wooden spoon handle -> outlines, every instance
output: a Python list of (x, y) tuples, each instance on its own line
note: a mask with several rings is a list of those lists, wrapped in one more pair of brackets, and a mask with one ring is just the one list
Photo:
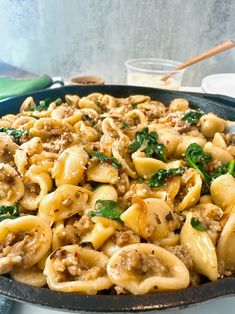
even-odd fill
[(235, 40), (228, 40), (216, 46), (211, 49), (204, 52), (188, 60), (177, 67), (173, 70), (167, 75), (166, 75), (160, 80), (165, 81), (172, 76), (179, 70), (183, 69), (201, 61), (205, 59), (220, 53), (229, 49), (235, 47)]

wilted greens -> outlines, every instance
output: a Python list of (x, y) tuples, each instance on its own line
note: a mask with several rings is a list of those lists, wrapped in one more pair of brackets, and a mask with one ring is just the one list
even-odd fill
[(114, 220), (118, 220), (120, 219), (120, 215), (124, 212), (124, 210), (120, 205), (115, 202), (111, 200), (97, 200), (96, 203), (95, 207), (95, 211), (92, 211), (89, 213), (92, 217), (99, 216)]
[(40, 103), (38, 105), (34, 106), (30, 104), (28, 107), (29, 110), (32, 111), (37, 111), (35, 110), (40, 111), (47, 110), (50, 104), (53, 102), (58, 106), (62, 103), (62, 102), (61, 98), (57, 98), (57, 99), (53, 101), (52, 102), (50, 98), (46, 98), (45, 100), (40, 101)]
[(134, 141), (128, 147), (131, 153), (133, 153), (139, 149), (140, 148), (142, 148), (148, 158), (149, 157), (156, 158), (166, 162), (167, 160), (165, 153), (165, 147), (164, 145), (157, 142), (157, 132), (149, 132), (149, 130), (146, 126), (143, 130), (136, 133)]
[(24, 130), (22, 130), (11, 128), (0, 128), (0, 132), (2, 132), (6, 133), (11, 136), (13, 137), (14, 141), (18, 144), (20, 144), (21, 140), (21, 137), (28, 134), (28, 131)]
[(161, 169), (154, 173), (150, 179), (147, 183), (148, 186), (151, 187), (158, 187), (163, 185), (169, 180), (173, 177), (180, 176), (185, 172), (187, 168), (180, 166), (182, 167), (166, 169)]
[(14, 219), (18, 217), (19, 217), (19, 210), (18, 205), (17, 203), (13, 204), (15, 205), (9, 206), (4, 205), (0, 206), (0, 221), (4, 220), (5, 219)]
[(113, 157), (109, 157), (104, 154), (101, 152), (98, 151), (96, 152), (89, 154), (93, 157), (97, 158), (100, 162), (101, 163), (105, 163), (105, 162), (110, 164), (117, 169), (123, 168), (122, 167), (122, 166), (117, 159)]
[(191, 125), (196, 125), (198, 122), (201, 116), (205, 114), (204, 113), (201, 109), (197, 109), (195, 110), (191, 110), (185, 114), (182, 118), (182, 120), (189, 122), (187, 123)]

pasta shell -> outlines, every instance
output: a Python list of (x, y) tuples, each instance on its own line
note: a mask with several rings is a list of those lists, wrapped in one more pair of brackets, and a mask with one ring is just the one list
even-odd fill
[(87, 212), (95, 209), (95, 204), (97, 200), (111, 200), (115, 202), (117, 202), (118, 196), (116, 189), (112, 186), (103, 184), (105, 185), (98, 186), (92, 193), (88, 207)]
[(220, 237), (218, 241), (217, 249), (218, 255), (218, 259), (219, 261), (223, 261), (225, 270), (231, 271), (234, 272), (235, 270), (235, 213), (233, 212), (232, 212), (229, 217), (220, 235)]
[(0, 274), (6, 273), (10, 271), (13, 267), (18, 266), (24, 269), (28, 269), (39, 261), (46, 253), (49, 249), (51, 245), (51, 241), (52, 235), (49, 225), (39, 218), (35, 216), (28, 215), (13, 219), (15, 220), (7, 219), (0, 223), (0, 243), (2, 248), (0, 255)]
[(8, 163), (12, 166), (14, 166), (14, 156), (15, 152), (18, 147), (18, 145), (13, 141), (12, 137), (5, 133), (0, 133), (0, 163)]
[(154, 172), (158, 171), (160, 169), (165, 169), (165, 163), (162, 162), (162, 161), (152, 158), (146, 158), (144, 153), (139, 152), (135, 152), (137, 153), (132, 154), (133, 163), (134, 163), (137, 174), (141, 177), (148, 179), (152, 176)]
[(181, 140), (181, 136), (180, 135), (177, 131), (172, 128), (161, 128), (163, 129), (159, 129), (157, 133), (158, 133), (158, 142), (165, 145), (165, 149), (167, 157), (168, 157), (174, 154)]
[(180, 236), (181, 244), (187, 247), (188, 251), (192, 258), (195, 270), (199, 273), (204, 275), (213, 281), (217, 280), (218, 276), (218, 265), (216, 251), (212, 241), (210, 237), (206, 231), (199, 231), (193, 228), (191, 224), (191, 220), (193, 216), (192, 213), (188, 213), (184, 225), (181, 230)]
[(80, 99), (81, 98), (77, 95), (73, 95), (67, 94), (69, 95), (65, 95), (65, 100), (68, 105), (76, 108), (78, 107), (78, 103)]
[(222, 135), (220, 134), (222, 133), (217, 133), (219, 132), (215, 133), (212, 143), (213, 144), (218, 147), (220, 147), (224, 149), (227, 149), (227, 146), (225, 141)]
[(160, 247), (153, 244), (141, 243), (126, 246), (119, 250), (111, 256), (107, 268), (108, 275), (112, 283), (136, 295), (165, 290), (173, 290), (185, 288), (189, 285), (189, 273), (186, 267), (181, 260), (180, 260), (172, 253)]
[(73, 185), (65, 184), (58, 187), (54, 192), (50, 193), (43, 197), (40, 203), (38, 212), (38, 216), (49, 223), (50, 226), (53, 222), (68, 218), (78, 213), (82, 215), (85, 209), (90, 193), (91, 192), (81, 187)]
[[(71, 245), (62, 247), (56, 251), (55, 251), (47, 258), (44, 273), (47, 278), (47, 283), (50, 289), (58, 291), (69, 292), (77, 292), (92, 295), (103, 289), (107, 289), (112, 285), (106, 272), (106, 267), (108, 262), (108, 258), (104, 253), (92, 250), (86, 248), (82, 248), (77, 245)], [(66, 272), (70, 274), (66, 277)]]
[(209, 138), (212, 138), (215, 134), (217, 132), (223, 132), (225, 127), (225, 120), (222, 119), (213, 114), (209, 113), (210, 114), (204, 115), (202, 116), (199, 121), (200, 126), (200, 130), (203, 134), (205, 136)]
[(3, 205), (10, 206), (17, 202), (23, 196), (24, 192), (24, 186), (22, 181), (19, 175), (13, 167), (12, 167), (8, 164), (0, 163), (0, 205)]
[(42, 287), (46, 285), (47, 284), (46, 277), (43, 273), (44, 272), (37, 267), (35, 265), (28, 269), (17, 268), (11, 271), (11, 277), (15, 280), (19, 282), (37, 287)]
[(215, 204), (224, 210), (235, 201), (235, 180), (232, 175), (228, 174), (226, 174), (220, 176), (213, 181), (210, 188), (211, 194), (212, 199)]
[(230, 161), (231, 160), (233, 160), (233, 156), (225, 149), (221, 147), (219, 147), (210, 142), (207, 142), (204, 147), (204, 151), (211, 154), (213, 159), (216, 160), (223, 162), (221, 163), (226, 163)]
[(92, 220), (94, 223), (94, 227), (91, 232), (84, 236), (81, 240), (81, 242), (91, 242), (96, 251), (97, 250), (101, 247), (108, 238), (114, 233), (116, 229), (120, 229), (121, 225), (117, 222), (113, 220), (102, 217), (93, 217)]
[(24, 176), (26, 172), (30, 165), (29, 160), (34, 154), (41, 154), (43, 149), (42, 145), (42, 141), (39, 137), (35, 137), (21, 145), (16, 151), (14, 156), (14, 160), (17, 167), (18, 172), (23, 176)]
[(87, 173), (87, 177), (89, 181), (93, 181), (103, 183), (115, 183), (118, 179), (118, 170), (111, 165), (103, 163), (104, 164), (96, 163), (91, 163), (88, 168)]
[(159, 199), (153, 198), (141, 199), (137, 198), (133, 200), (134, 204), (129, 207), (120, 217), (120, 218), (127, 226), (133, 230), (138, 234), (144, 238), (153, 241), (162, 238), (166, 237), (170, 231), (174, 230), (177, 225), (174, 215), (171, 209), (167, 203)]
[(44, 167), (40, 166), (32, 165), (26, 173), (25, 176), (25, 191), (23, 197), (20, 201), (20, 205), (29, 210), (35, 210), (39, 207), (39, 203), (44, 196), (47, 195), (52, 188), (52, 181), (51, 177), (48, 172), (44, 170)]
[(63, 184), (70, 184), (77, 185), (82, 181), (84, 173), (86, 169), (85, 167), (89, 159), (89, 157), (86, 151), (81, 147), (77, 146), (73, 146), (66, 149), (65, 149), (59, 157), (57, 161), (56, 161), (52, 170), (52, 177), (55, 178), (56, 185), (59, 186)]
[(190, 135), (184, 135), (183, 137), (182, 135), (181, 141), (177, 147), (177, 149), (175, 155), (181, 157), (183, 153), (185, 153), (189, 145), (193, 143), (197, 143), (199, 145), (203, 148), (205, 145), (207, 141), (206, 140), (203, 136), (199, 137), (195, 137)]
[(178, 201), (178, 205), (176, 206), (176, 210), (179, 211), (189, 208), (193, 206), (197, 203), (200, 198), (202, 183), (201, 177), (197, 171), (191, 168), (189, 168), (183, 175), (181, 178), (181, 181), (184, 192), (184, 194), (180, 195), (180, 201)]

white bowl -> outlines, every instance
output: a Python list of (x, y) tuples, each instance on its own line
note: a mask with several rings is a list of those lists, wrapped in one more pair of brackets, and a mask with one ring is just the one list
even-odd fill
[(235, 97), (235, 73), (225, 73), (221, 74), (217, 74), (208, 76), (203, 79), (201, 85), (202, 90), (206, 93), (216, 94), (227, 95), (225, 96)]

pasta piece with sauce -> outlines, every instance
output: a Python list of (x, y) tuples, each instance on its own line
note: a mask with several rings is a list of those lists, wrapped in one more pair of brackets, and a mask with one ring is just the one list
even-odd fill
[(212, 282), (218, 279), (218, 265), (216, 251), (215, 247), (210, 237), (207, 232), (208, 231), (203, 230), (199, 230), (195, 229), (192, 225), (193, 214), (188, 212), (186, 220), (180, 234), (181, 244), (187, 247), (188, 251), (192, 258), (195, 270), (209, 278)]
[(55, 161), (54, 166), (52, 170), (52, 176), (55, 180), (57, 186), (65, 184), (69, 184), (78, 185), (82, 181), (84, 173), (86, 169), (86, 165), (89, 159), (89, 157), (87, 153), (82, 147), (78, 146), (73, 146), (64, 150), (59, 157), (57, 161)]
[(188, 270), (182, 261), (177, 258), (174, 254), (156, 245), (147, 243), (140, 243), (126, 246), (119, 250), (111, 256), (107, 268), (108, 275), (112, 283), (136, 295), (168, 290), (174, 290), (186, 288), (189, 284), (189, 274)]
[(37, 209), (42, 198), (48, 194), (52, 188), (52, 180), (50, 175), (47, 170), (47, 168), (42, 166), (32, 165), (26, 173), (24, 179), (25, 187), (25, 191), (23, 197), (20, 201), (20, 205), (24, 207), (25, 209), (30, 210), (35, 210)]
[(133, 201), (134, 203), (119, 217), (127, 226), (133, 230), (143, 238), (152, 242), (168, 236), (170, 232), (174, 231), (178, 224), (178, 223), (171, 209), (167, 203), (161, 200), (154, 198), (147, 198), (143, 200), (139, 198), (134, 198)]
[(73, 185), (65, 184), (58, 187), (55, 191), (50, 193), (43, 197), (39, 205), (38, 216), (44, 220), (50, 225), (51, 225), (55, 222), (68, 218), (76, 214), (83, 214), (91, 192), (83, 188)]
[(24, 194), (25, 189), (22, 181), (19, 175), (15, 169), (8, 164), (0, 163), (0, 205), (3, 205), (10, 206), (19, 201)]
[(9, 272), (16, 267), (20, 267), (22, 269), (28, 269), (40, 261), (49, 249), (51, 245), (51, 241), (52, 235), (50, 226), (40, 218), (35, 216), (28, 215), (26, 216), (19, 217), (13, 220), (9, 219), (4, 220), (0, 224), (0, 242), (1, 246), (0, 257), (0, 274), (8, 273)]
[(50, 289), (58, 291), (69, 292), (77, 292), (92, 295), (96, 294), (98, 291), (110, 288), (112, 284), (106, 272), (106, 268), (108, 263), (108, 258), (104, 253), (80, 247), (77, 245), (71, 245), (69, 246), (65, 246), (55, 251), (47, 258), (44, 273), (47, 278), (47, 283)]
[(23, 269), (19, 267), (18, 267), (11, 271), (11, 277), (15, 280), (19, 282), (37, 287), (42, 287), (46, 285), (47, 284), (46, 277), (43, 273), (43, 271), (39, 269), (36, 265), (35, 265), (28, 269)]

